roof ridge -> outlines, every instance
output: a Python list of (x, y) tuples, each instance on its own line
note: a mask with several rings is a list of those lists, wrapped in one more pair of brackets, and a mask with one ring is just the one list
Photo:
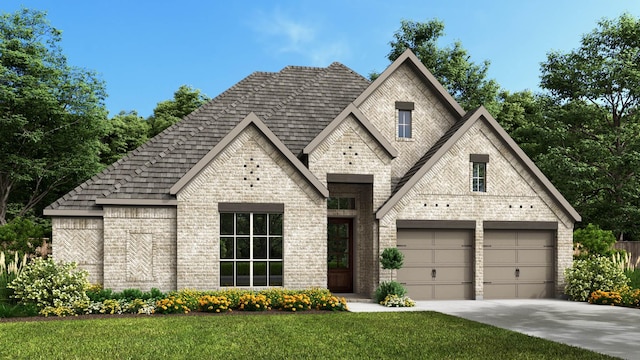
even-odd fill
[[(323, 69), (311, 79), (295, 90), (288, 96), (277, 104), (272, 107), (268, 110), (264, 112), (263, 116), (263, 120), (268, 119), (280, 110), (287, 104), (301, 94), (312, 85), (317, 83), (320, 79), (324, 77), (328, 74), (330, 66), (329, 67), (319, 68), (320, 67), (313, 68), (314, 70)], [(297, 67), (300, 68), (311, 68), (309, 67)]]

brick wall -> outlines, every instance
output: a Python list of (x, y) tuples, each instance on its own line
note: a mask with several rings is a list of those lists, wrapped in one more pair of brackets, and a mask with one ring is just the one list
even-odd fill
[(176, 209), (168, 207), (126, 207), (104, 206), (104, 225), (106, 230), (104, 234), (104, 287), (119, 291), (128, 288), (136, 288), (147, 291), (154, 287), (164, 291), (176, 290)]
[[(398, 151), (398, 157), (392, 162), (392, 185), (410, 169), (416, 162), (455, 122), (454, 118), (435, 95), (427, 86), (422, 79), (408, 64), (401, 66), (392, 74), (358, 107), (382, 134)], [(394, 106), (396, 101), (414, 102), (415, 108), (412, 112), (412, 139), (397, 139), (397, 111)]]
[(177, 263), (177, 288), (215, 289), (219, 287), (219, 221), (218, 202), (272, 203), (284, 203), (284, 252), (283, 256), (284, 288), (326, 287), (326, 201), (298, 172), (263, 135), (250, 126), (233, 141), (199, 174), (178, 194)]
[(76, 262), (79, 268), (89, 271), (89, 281), (92, 283), (103, 283), (103, 222), (102, 218), (86, 218), (54, 217), (52, 220), (52, 256), (57, 261)]

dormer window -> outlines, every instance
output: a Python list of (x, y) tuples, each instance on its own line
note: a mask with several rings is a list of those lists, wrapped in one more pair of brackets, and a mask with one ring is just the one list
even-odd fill
[(397, 122), (397, 137), (400, 139), (412, 139), (412, 112), (414, 109), (414, 102), (396, 102), (395, 105), (397, 112), (398, 119)]

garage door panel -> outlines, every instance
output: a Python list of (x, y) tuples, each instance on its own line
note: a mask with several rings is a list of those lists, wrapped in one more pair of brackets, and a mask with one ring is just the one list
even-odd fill
[(555, 289), (553, 283), (522, 283), (518, 285), (518, 298), (546, 298), (553, 297)]
[(434, 287), (434, 298), (438, 300), (470, 299), (473, 298), (472, 287), (467, 284), (440, 284)]
[(431, 280), (431, 276), (430, 271), (422, 267), (418, 267), (414, 266), (414, 267), (403, 266), (402, 268), (397, 270), (397, 279), (399, 279), (399, 282), (404, 282), (409, 283), (416, 282), (420, 282), (424, 283)]
[(466, 248), (464, 249), (449, 249), (445, 250), (439, 249), (434, 250), (434, 262), (437, 264), (445, 264), (449, 263), (458, 264), (470, 264), (473, 258), (472, 250)]
[(414, 264), (423, 264), (425, 260), (431, 260), (433, 254), (433, 250), (406, 250), (402, 248), (399, 248), (404, 255), (404, 261), (405, 265)]
[(513, 298), (529, 298), (552, 297), (555, 291), (554, 287), (555, 271), (555, 237), (553, 231), (521, 230), (516, 231), (486, 230), (484, 236), (485, 241), (484, 256), (484, 298), (488, 299)]
[(501, 299), (516, 298), (516, 291), (517, 291), (516, 287), (511, 284), (488, 283), (484, 283), (484, 291), (485, 295), (483, 296), (487, 299)]
[(435, 247), (455, 247), (472, 246), (472, 240), (469, 235), (469, 231), (440, 231), (434, 234), (434, 243)]
[(519, 267), (519, 275), (518, 280), (523, 281), (534, 280), (538, 280), (542, 279), (544, 281), (548, 281), (553, 279), (554, 274), (554, 270), (552, 267), (545, 265), (541, 265), (539, 266), (535, 266)]
[(484, 255), (484, 259), (485, 263), (498, 264), (515, 264), (517, 257), (517, 251), (512, 249), (498, 249), (492, 248), (489, 250), (485, 249)]
[(553, 261), (555, 249), (546, 247), (548, 248), (536, 249), (518, 249), (517, 252), (518, 263), (524, 264), (535, 263), (552, 263)]
[(534, 247), (538, 246), (542, 247), (547, 246), (552, 246), (554, 241), (552, 233), (544, 231), (529, 231), (518, 233), (518, 239), (519, 245), (524, 245)]
[(493, 232), (490, 237), (485, 235), (484, 242), (485, 246), (498, 247), (513, 247), (514, 241), (516, 238), (516, 232), (508, 231), (502, 231), (498, 232)]
[(429, 229), (415, 230), (399, 229), (398, 234), (398, 248), (405, 256), (405, 264), (397, 273), (397, 280), (404, 284), (409, 296), (413, 299), (418, 300), (448, 299), (473, 299), (473, 239), (471, 231), (449, 230), (437, 230)]

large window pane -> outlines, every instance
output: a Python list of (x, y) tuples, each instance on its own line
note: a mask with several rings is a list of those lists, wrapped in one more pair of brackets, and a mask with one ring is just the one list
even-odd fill
[(220, 234), (223, 235), (233, 235), (234, 233), (234, 214), (232, 213), (221, 213), (220, 216)]
[(266, 259), (267, 257), (267, 238), (265, 237), (254, 237), (253, 244), (253, 258), (256, 259)]
[(269, 235), (281, 235), (283, 234), (282, 227), (283, 219), (283, 215), (281, 214), (269, 214)]
[(220, 239), (220, 258), (223, 259), (232, 259), (234, 258), (234, 254), (233, 237), (225, 237)]
[(253, 262), (253, 286), (267, 286), (267, 262)]
[(282, 262), (280, 261), (276, 261), (272, 262), (269, 262), (269, 286), (282, 286), (283, 284), (283, 275)]
[(250, 214), (246, 213), (240, 213), (236, 214), (236, 234), (239, 235), (249, 235), (250, 233)]
[(237, 262), (236, 265), (236, 286), (250, 286), (250, 262)]
[(269, 239), (269, 258), (272, 259), (282, 259), (283, 248), (282, 239), (281, 237), (273, 237)]
[(240, 237), (236, 239), (236, 259), (249, 259), (250, 257), (250, 238), (248, 237)]
[(254, 214), (253, 217), (253, 234), (256, 235), (267, 235), (267, 214)]
[(221, 262), (220, 265), (220, 286), (234, 286), (234, 262)]

